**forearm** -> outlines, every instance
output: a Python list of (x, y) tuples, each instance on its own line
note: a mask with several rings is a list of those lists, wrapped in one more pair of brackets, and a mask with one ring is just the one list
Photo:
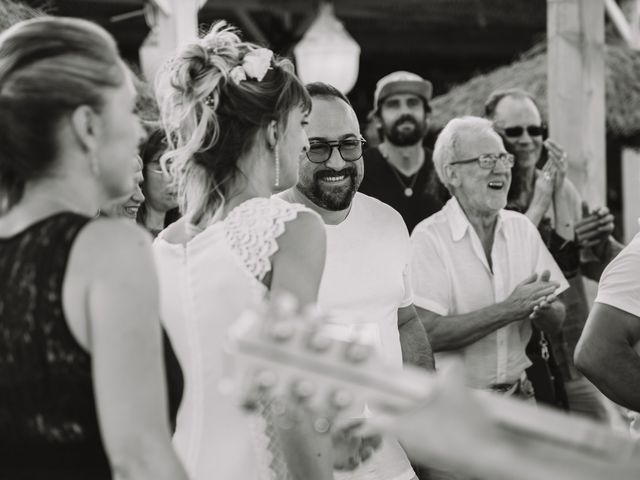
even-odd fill
[(290, 475), (293, 480), (333, 480), (333, 453), (331, 439), (329, 433), (318, 433), (313, 426), (315, 418), (312, 413), (303, 408), (289, 405), (289, 411), (284, 415), (288, 418), (276, 419), (276, 430), (278, 438)]
[(429, 311), (418, 308), (419, 315), (434, 353), (435, 352), (459, 349), (467, 346), (515, 320), (525, 319), (525, 317), (519, 318), (502, 303), (498, 303), (466, 314), (459, 315), (441, 316)]
[(187, 475), (172, 447), (167, 433), (165, 440), (142, 435), (129, 445), (130, 448), (124, 448), (118, 452), (111, 452), (110, 461), (114, 480), (135, 480), (139, 479), (158, 480), (188, 480)]
[(635, 411), (640, 411), (640, 358), (630, 345), (620, 344), (603, 348), (579, 344), (575, 356), (576, 366), (598, 389), (614, 402), (625, 407)]
[(561, 301), (557, 300), (546, 309), (541, 310), (539, 316), (533, 320), (534, 324), (540, 329), (546, 333), (550, 334), (554, 334), (560, 331), (566, 315), (565, 305)]
[(599, 281), (602, 273), (610, 261), (620, 253), (625, 246), (618, 242), (612, 237), (608, 237), (602, 244), (592, 248), (594, 254), (596, 259), (587, 262), (581, 263), (581, 271), (584, 276), (595, 281)]
[(532, 204), (525, 213), (525, 216), (537, 227), (542, 220), (548, 208), (543, 205), (536, 205)]
[(432, 349), (427, 335), (425, 329), (417, 316), (399, 327), (399, 335), (402, 352), (403, 362), (421, 367), (433, 371), (435, 367)]

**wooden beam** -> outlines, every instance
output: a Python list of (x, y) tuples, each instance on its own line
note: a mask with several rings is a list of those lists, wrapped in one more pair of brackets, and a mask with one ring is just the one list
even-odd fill
[(628, 21), (619, 5), (613, 0), (604, 0), (606, 12), (620, 35), (627, 43), (630, 47), (636, 50), (640, 50), (640, 0), (634, 0), (631, 6), (631, 20)]
[(568, 174), (585, 200), (592, 206), (605, 204), (606, 198), (605, 104), (604, 25), (604, 6), (602, 0), (547, 0), (548, 68), (548, 98), (550, 135), (564, 147), (568, 154), (569, 170)]

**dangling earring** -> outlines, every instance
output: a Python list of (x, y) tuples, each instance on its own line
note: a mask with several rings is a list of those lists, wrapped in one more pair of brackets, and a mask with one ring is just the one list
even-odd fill
[(95, 178), (99, 177), (100, 171), (98, 160), (96, 156), (90, 153), (89, 158), (91, 170)]
[(277, 142), (276, 143), (274, 147), (275, 155), (275, 182), (274, 186), (279, 188), (280, 184), (280, 163), (278, 147)]

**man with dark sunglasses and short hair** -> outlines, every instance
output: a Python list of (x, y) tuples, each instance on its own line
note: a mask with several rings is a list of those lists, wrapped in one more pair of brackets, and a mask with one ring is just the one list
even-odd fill
[[(315, 83), (306, 86), (312, 98), (312, 108), (306, 129), (310, 147), (300, 159), (299, 180), (296, 186), (279, 194), (285, 200), (306, 205), (322, 216), (327, 228), (327, 247), (325, 268), (318, 296), (318, 305), (330, 314), (330, 328), (338, 329), (347, 337), (355, 336), (372, 343), (386, 360), (401, 369), (403, 361), (432, 369), (433, 360), (428, 339), (414, 308), (409, 273), (410, 247), (407, 229), (400, 215), (388, 205), (357, 191), (364, 174), (362, 154), (364, 141), (361, 136), (357, 117), (346, 97), (330, 85)], [(338, 444), (350, 447), (342, 451), (336, 448), (337, 468), (350, 471), (336, 471), (335, 478), (339, 480), (413, 480), (415, 475), (403, 450), (395, 439), (386, 436), (377, 450), (372, 451), (378, 443), (368, 438), (361, 439), (347, 432), (340, 432)]]
[(515, 162), (512, 173), (512, 183), (508, 196), (508, 208), (521, 212), (533, 222), (571, 285), (562, 298), (567, 307), (567, 316), (561, 331), (551, 337), (552, 357), (559, 365), (570, 411), (604, 422), (609, 421), (609, 414), (602, 394), (576, 369), (573, 358), (575, 349), (589, 313), (589, 307), (582, 276), (598, 281), (606, 265), (623, 247), (610, 236), (614, 228), (614, 220), (606, 206), (590, 210), (566, 175), (568, 163), (567, 155), (559, 144), (546, 137), (546, 130), (536, 99), (529, 93), (519, 88), (494, 91), (485, 102), (485, 116), (492, 121), (495, 129), (502, 138), (507, 150), (514, 154)]

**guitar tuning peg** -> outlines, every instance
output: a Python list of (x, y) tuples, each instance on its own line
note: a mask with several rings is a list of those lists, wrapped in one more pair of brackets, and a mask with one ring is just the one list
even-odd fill
[(292, 390), (293, 396), (299, 400), (304, 401), (308, 399), (315, 394), (316, 390), (316, 385), (312, 382), (308, 380), (297, 380), (292, 386)]
[(372, 351), (372, 346), (360, 343), (351, 343), (346, 346), (344, 354), (345, 358), (349, 361), (353, 363), (358, 363), (362, 362), (367, 359), (370, 355)]
[(316, 352), (323, 352), (328, 350), (331, 346), (333, 342), (331, 338), (325, 335), (318, 333), (314, 333), (309, 336), (307, 343), (307, 346), (312, 350)]
[(308, 323), (314, 325), (321, 325), (325, 323), (328, 317), (328, 315), (316, 304), (309, 304), (303, 308), (302, 313), (303, 319)]
[(294, 336), (295, 332), (294, 325), (289, 322), (277, 322), (272, 326), (270, 331), (270, 335), (274, 340), (283, 342), (289, 340)]
[(297, 300), (295, 296), (288, 292), (279, 292), (272, 301), (272, 305), (277, 313), (281, 316), (292, 315), (297, 311), (299, 305)]
[(243, 398), (241, 403), (241, 407), (245, 412), (250, 413), (255, 413), (258, 409), (259, 396), (256, 391), (248, 394)]
[(267, 390), (271, 389), (276, 386), (277, 382), (277, 376), (273, 371), (269, 370), (262, 370), (257, 373), (255, 377), (255, 381), (256, 387), (262, 390)]
[(321, 417), (316, 419), (315, 419), (313, 423), (314, 430), (318, 433), (322, 434), (326, 433), (330, 430), (331, 426), (331, 422), (327, 418)]
[(353, 401), (353, 396), (349, 391), (342, 389), (337, 389), (331, 394), (330, 399), (331, 404), (338, 410), (341, 410), (350, 406)]

